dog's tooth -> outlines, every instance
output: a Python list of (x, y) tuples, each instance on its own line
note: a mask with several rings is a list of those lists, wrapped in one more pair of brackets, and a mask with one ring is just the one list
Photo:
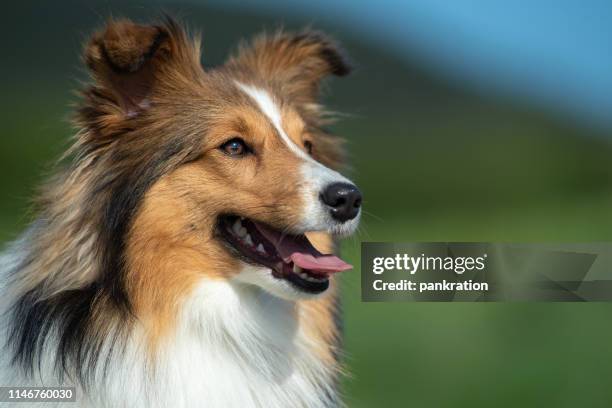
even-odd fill
[(247, 234), (248, 233), (246, 228), (242, 227), (241, 227), (237, 233), (239, 237), (244, 238)]
[(257, 251), (263, 254), (266, 254), (266, 252), (264, 248), (262, 243), (261, 244), (260, 242), (256, 248)]
[(303, 275), (302, 270), (302, 268), (297, 265), (294, 264), (293, 268), (293, 272), (299, 275), (299, 276)]
[(245, 241), (249, 246), (253, 246), (254, 244), (251, 236), (249, 235), (251, 234), (246, 234)]
[(242, 229), (242, 225), (240, 219), (236, 219), (236, 220), (232, 227), (233, 232), (237, 235), (240, 235), (240, 230)]

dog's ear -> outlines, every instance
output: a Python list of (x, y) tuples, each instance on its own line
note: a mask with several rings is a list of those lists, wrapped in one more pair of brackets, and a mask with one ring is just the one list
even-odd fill
[(341, 48), (332, 40), (321, 32), (313, 31), (306, 31), (299, 34), (291, 34), (279, 32), (272, 36), (264, 35), (258, 37), (249, 45), (242, 45), (236, 54), (227, 61), (227, 67), (257, 74), (265, 79), (282, 82), (282, 86), (289, 90), (294, 97), (305, 97), (310, 100), (317, 98), (321, 80), (328, 75), (344, 76), (350, 73), (352, 68)]
[(97, 93), (105, 95), (103, 99), (113, 104), (127, 117), (135, 116), (149, 105), (149, 96), (166, 81), (170, 79), (179, 80), (200, 75), (202, 70), (200, 62), (199, 42), (190, 40), (182, 28), (168, 17), (162, 25), (140, 25), (125, 19), (109, 21), (102, 30), (94, 34), (85, 47), (84, 59), (91, 72), (95, 82), (94, 88)]

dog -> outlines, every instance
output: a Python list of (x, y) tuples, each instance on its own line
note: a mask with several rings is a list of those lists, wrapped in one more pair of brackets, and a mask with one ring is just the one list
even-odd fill
[(333, 254), (336, 238), (354, 233), (360, 221), (362, 197), (356, 185), (337, 171), (343, 163), (342, 140), (324, 129), (331, 117), (319, 103), (321, 81), (329, 75), (346, 76), (352, 69), (340, 47), (323, 33), (309, 30), (293, 34), (282, 31), (260, 36), (242, 46), (221, 66), (205, 70), (200, 63), (200, 40), (170, 17), (155, 25), (141, 25), (126, 19), (112, 19), (85, 44), (83, 58), (92, 78), (83, 91), (74, 117), (78, 131), (58, 173), (41, 192), (34, 222), (0, 257), (3, 352), (0, 377), (2, 386), (73, 386), (77, 401), (64, 403), (71, 407), (326, 407), (342, 405), (337, 383), (342, 374), (340, 317), (335, 274), (352, 267)]

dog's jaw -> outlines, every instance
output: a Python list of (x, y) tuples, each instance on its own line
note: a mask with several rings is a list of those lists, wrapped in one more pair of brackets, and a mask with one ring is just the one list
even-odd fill
[(262, 289), (270, 294), (285, 300), (292, 301), (315, 299), (324, 295), (327, 292), (316, 293), (306, 292), (298, 289), (286, 280), (275, 278), (271, 269), (263, 266), (259, 266), (243, 263), (242, 268), (238, 274), (233, 278), (237, 282), (253, 285)]

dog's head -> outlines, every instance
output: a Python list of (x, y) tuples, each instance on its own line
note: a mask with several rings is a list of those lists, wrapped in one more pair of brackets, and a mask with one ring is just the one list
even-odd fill
[(351, 267), (340, 259), (317, 251), (304, 234), (318, 231), (336, 235), (351, 234), (356, 228), (360, 217), (361, 195), (355, 184), (335, 171), (341, 160), (340, 140), (322, 130), (327, 118), (318, 101), (320, 80), (329, 75), (345, 76), (350, 69), (336, 45), (321, 33), (309, 32), (293, 35), (282, 33), (257, 38), (252, 44), (243, 46), (223, 66), (205, 71), (200, 64), (199, 43), (191, 38), (172, 20), (157, 26), (143, 26), (124, 20), (111, 22), (88, 43), (84, 56), (96, 82), (85, 94), (85, 102), (79, 113), (79, 121), (87, 130), (82, 136), (86, 151), (98, 152), (96, 165), (105, 166), (108, 172), (95, 182), (106, 195), (105, 232), (110, 240), (120, 240), (121, 256), (130, 271), (126, 281), (129, 288), (183, 288), (204, 273), (213, 278), (242, 280), (289, 299), (321, 293), (328, 288), (330, 275)]

